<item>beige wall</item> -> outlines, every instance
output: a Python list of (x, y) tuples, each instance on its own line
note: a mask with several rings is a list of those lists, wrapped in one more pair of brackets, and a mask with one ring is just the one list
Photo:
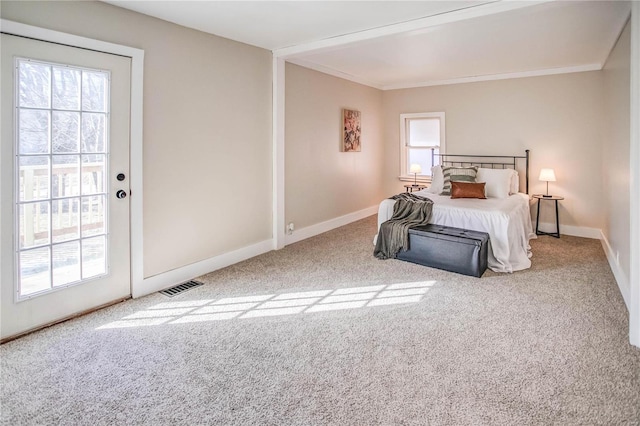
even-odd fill
[[(384, 145), (382, 135), (382, 91), (287, 63), (285, 71), (286, 80), (285, 117), (285, 207), (286, 223), (294, 222), (296, 230), (376, 205), (384, 198), (382, 190), (384, 178)], [(340, 152), (341, 124), (342, 107), (361, 111), (362, 143), (361, 152)]]
[(630, 273), (630, 164), (629, 160), (630, 152), (630, 26), (628, 22), (617, 43), (611, 53), (603, 69), (604, 81), (605, 129), (602, 148), (603, 170), (603, 185), (604, 215), (603, 232), (613, 250), (613, 254), (619, 253), (619, 260), (620, 268), (628, 280)]
[[(446, 140), (448, 153), (473, 154), (524, 154), (525, 149), (531, 149), (531, 166), (530, 193), (543, 193), (546, 185), (537, 179), (541, 168), (554, 168), (558, 181), (549, 185), (550, 193), (567, 197), (560, 204), (560, 221), (562, 225), (601, 228), (603, 220), (601, 173), (601, 146), (603, 115), (602, 98), (602, 72), (579, 73), (388, 91), (383, 93), (385, 141), (385, 194), (389, 195), (400, 191), (401, 185), (397, 178), (399, 171), (399, 114), (407, 113), (444, 111), (446, 115)], [(541, 217), (541, 222), (553, 222), (550, 202)]]
[(2, 1), (1, 18), (139, 48), (145, 50), (144, 96), (144, 276), (148, 277), (271, 238), (271, 55), (268, 51), (196, 31), (99, 2), (14, 2)]

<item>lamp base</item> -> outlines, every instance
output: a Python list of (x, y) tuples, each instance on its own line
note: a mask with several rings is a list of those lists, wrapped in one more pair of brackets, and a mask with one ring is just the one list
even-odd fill
[(545, 198), (551, 198), (554, 196), (550, 195), (543, 195), (545, 194), (541, 195)]

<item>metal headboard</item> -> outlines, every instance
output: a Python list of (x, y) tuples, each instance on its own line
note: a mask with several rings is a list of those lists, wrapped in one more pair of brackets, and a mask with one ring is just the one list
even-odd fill
[[(471, 155), (449, 154), (436, 154), (435, 149), (431, 149), (432, 164), (438, 164), (442, 165), (466, 167), (476, 166), (484, 168), (505, 169), (511, 168), (517, 171), (518, 160), (525, 160), (525, 185), (526, 193), (529, 194), (529, 176), (530, 154), (530, 150), (525, 150), (525, 156), (485, 155)], [(438, 159), (439, 163), (435, 163), (436, 159)]]

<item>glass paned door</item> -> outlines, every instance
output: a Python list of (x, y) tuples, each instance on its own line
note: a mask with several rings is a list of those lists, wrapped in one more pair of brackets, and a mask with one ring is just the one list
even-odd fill
[(129, 136), (131, 69), (131, 58), (5, 34), (0, 34), (0, 65), (0, 137), (0, 254), (0, 338), (5, 338), (130, 296)]
[(16, 161), (17, 226), (18, 298), (24, 298), (105, 275), (108, 269), (108, 254), (105, 249), (108, 226), (106, 214), (109, 200), (109, 189), (106, 185), (109, 153), (109, 72), (44, 62), (27, 58), (15, 58), (17, 98)]
[(16, 182), (19, 238), (18, 243), (18, 298), (28, 297), (60, 287), (74, 284), (107, 274), (108, 257), (105, 249), (109, 195), (105, 182), (107, 177), (109, 140), (109, 72), (44, 62), (26, 58), (15, 58), (17, 98), (17, 175)]

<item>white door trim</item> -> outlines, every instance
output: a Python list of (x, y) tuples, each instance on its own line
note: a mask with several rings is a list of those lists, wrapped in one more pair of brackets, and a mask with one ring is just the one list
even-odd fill
[(273, 87), (272, 93), (273, 125), (273, 188), (272, 186), (273, 196), (272, 200), (273, 216), (272, 232), (273, 238), (273, 249), (276, 250), (282, 249), (285, 245), (285, 129), (285, 61), (274, 56), (273, 61), (272, 83)]
[(630, 189), (630, 259), (637, 259), (631, 261), (630, 270), (630, 303), (628, 304), (630, 316), (629, 321), (629, 338), (631, 344), (640, 347), (640, 265), (637, 261), (640, 257), (640, 95), (638, 95), (640, 88), (640, 3), (635, 0), (632, 4), (631, 27), (631, 44), (630, 61), (631, 67), (630, 74), (630, 120), (631, 124), (630, 135), (630, 172), (631, 176)]
[(127, 46), (102, 41), (24, 24), (4, 19), (0, 19), (0, 26), (1, 32), (70, 46), (130, 57), (131, 61), (130, 150), (130, 186), (132, 195), (130, 201), (131, 257), (131, 294), (139, 293), (144, 281), (143, 262), (143, 80), (144, 50)]

